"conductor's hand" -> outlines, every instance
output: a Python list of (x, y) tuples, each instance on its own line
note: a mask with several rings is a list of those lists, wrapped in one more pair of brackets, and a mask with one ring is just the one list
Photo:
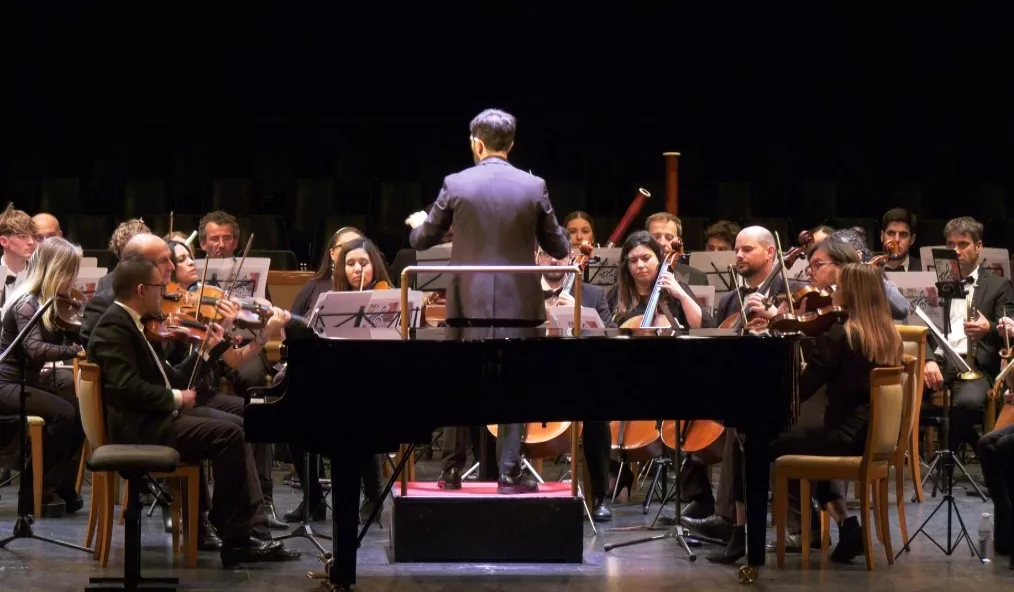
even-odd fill
[(935, 391), (941, 389), (944, 383), (942, 374), (939, 367), (935, 361), (928, 361), (925, 365), (924, 380), (925, 386)]
[(196, 390), (185, 390), (181, 392), (181, 407), (187, 409), (191, 409), (195, 406), (196, 402)]
[(423, 211), (419, 211), (410, 215), (405, 221), (405, 222), (410, 228), (414, 229), (418, 227), (424, 223), (427, 217), (427, 213)]

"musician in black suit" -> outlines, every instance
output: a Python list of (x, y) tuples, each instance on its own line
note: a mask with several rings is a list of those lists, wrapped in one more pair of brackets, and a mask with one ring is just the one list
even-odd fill
[[(966, 356), (970, 342), (975, 347), (974, 364), (984, 376), (974, 381), (953, 380), (952, 397), (953, 410), (951, 414), (948, 448), (955, 451), (964, 442), (974, 449), (980, 437), (973, 427), (982, 421), (984, 406), (991, 379), (998, 374), (1000, 365), (998, 352), (1003, 343), (995, 322), (1004, 317), (1007, 309), (1014, 309), (1014, 294), (1009, 281), (994, 275), (980, 265), (983, 225), (968, 216), (951, 219), (945, 226), (944, 234), (948, 248), (956, 250), (967, 297), (945, 300), (943, 314), (949, 326), (948, 341), (956, 353)], [(943, 354), (934, 335), (930, 334), (925, 371), (926, 396), (943, 387), (945, 383)], [(971, 305), (975, 313), (974, 320), (967, 321), (967, 298), (971, 298)], [(947, 378), (955, 378), (957, 370), (951, 367)], [(931, 405), (924, 405), (923, 409), (932, 413)]]
[(251, 525), (263, 502), (252, 455), (244, 442), (243, 429), (237, 423), (194, 415), (196, 393), (188, 388), (195, 364), (214, 363), (229, 344), (222, 340), (222, 328), (216, 325), (210, 325), (209, 349), (200, 361), (196, 352), (175, 368), (165, 362), (145, 338), (142, 317), (160, 314), (164, 276), (158, 266), (144, 258), (132, 256), (122, 260), (116, 268), (113, 283), (115, 300), (93, 329), (88, 348), (88, 358), (100, 366), (108, 435), (112, 443), (166, 445), (177, 449), (184, 461), (193, 462), (211, 459), (216, 477), (213, 508), (209, 517), (223, 539), (221, 554), (223, 566), (232, 568), (242, 562), (282, 560), (286, 558), (281, 543), (264, 541), (251, 537)]
[[(983, 435), (978, 442), (977, 451), (984, 479), (994, 504), (994, 550), (997, 555), (1011, 556), (1010, 544), (1014, 537), (1014, 458), (1014, 424), (1008, 424)], [(1004, 381), (1003, 404), (1014, 405), (1014, 393), (1011, 389), (1014, 385), (1014, 375), (1008, 372)], [(997, 329), (1001, 334), (1006, 333), (1007, 340), (1014, 336), (1014, 319), (1006, 317), (997, 322)], [(1009, 561), (1009, 568), (1014, 570), (1014, 556)]]
[(893, 208), (885, 213), (882, 219), (881, 245), (892, 239), (898, 246), (898, 257), (886, 263), (884, 269), (890, 272), (922, 271), (921, 262), (917, 256), (911, 251), (916, 238), (916, 215), (903, 208)]
[[(667, 212), (660, 212), (650, 216), (646, 219), (645, 228), (659, 244), (666, 255), (672, 252), (672, 243), (677, 238), (682, 239), (682, 223), (678, 217)], [(709, 285), (706, 274), (678, 260), (673, 267), (674, 273), (689, 285), (698, 285), (705, 286)]]
[[(826, 387), (827, 403), (822, 426), (795, 426), (772, 441), (770, 460), (787, 455), (852, 456), (863, 455), (869, 425), (870, 373), (873, 368), (900, 366), (903, 352), (901, 339), (892, 321), (879, 270), (869, 265), (852, 263), (844, 266), (840, 274), (840, 284), (834, 295), (834, 302), (848, 311), (849, 319), (844, 324), (837, 323), (816, 338), (816, 345), (799, 380), (799, 395), (801, 402), (809, 399), (822, 387)], [(839, 540), (830, 557), (833, 562), (848, 562), (863, 552), (862, 528), (855, 516), (849, 516), (837, 482), (823, 481), (815, 484), (813, 494), (822, 507), (826, 507), (839, 526)], [(745, 554), (745, 520), (746, 516), (742, 453), (738, 446), (733, 448), (734, 488), (736, 499), (736, 530), (727, 547), (706, 557), (715, 563), (733, 563)], [(798, 481), (790, 483), (790, 496), (798, 498)], [(751, 459), (751, 462), (766, 462), (770, 459)]]
[[(476, 116), (470, 124), (470, 142), (475, 166), (446, 177), (436, 201), (428, 213), (416, 212), (405, 221), (411, 227), (410, 242), (414, 249), (426, 249), (437, 244), (454, 223), (454, 235), (450, 265), (531, 265), (532, 250), (536, 243), (556, 258), (566, 258), (570, 251), (570, 235), (557, 221), (544, 180), (515, 168), (506, 160), (514, 142), (516, 121), (513, 116), (500, 110), (488, 109)], [(547, 319), (539, 278), (531, 274), (488, 273), (452, 276), (447, 292), (446, 317), (448, 326), (454, 328), (486, 327), (529, 328), (540, 326)], [(518, 465), (523, 425), (504, 426), (500, 467), (499, 490), (504, 493), (536, 491), (537, 482), (523, 478)], [(442, 484), (452, 487), (461, 482), (456, 463), (445, 467)], [(510, 332), (497, 329), (493, 334), (506, 335)]]
[[(590, 477), (591, 495), (591, 512), (593, 520), (599, 522), (611, 520), (612, 516), (609, 506), (606, 501), (609, 485), (609, 472), (612, 437), (608, 421), (585, 421), (582, 427), (582, 434), (584, 453)], [(542, 276), (542, 283), (546, 306), (573, 306), (575, 301), (570, 292), (563, 291), (563, 283), (568, 274), (548, 269)], [(581, 283), (582, 305), (596, 310), (605, 327), (615, 327), (604, 288), (591, 284)], [(568, 265), (569, 259), (560, 260), (540, 249), (536, 252), (536, 264), (549, 267)]]

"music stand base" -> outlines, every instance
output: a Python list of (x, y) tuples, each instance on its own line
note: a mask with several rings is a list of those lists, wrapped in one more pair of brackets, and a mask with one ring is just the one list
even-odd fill
[(328, 559), (330, 554), (320, 543), (317, 539), (321, 539), (331, 541), (333, 537), (330, 535), (315, 533), (310, 524), (305, 522), (298, 525), (294, 530), (287, 534), (279, 537), (274, 537), (273, 540), (278, 541), (282, 541), (297, 538), (302, 538), (310, 541), (320, 552), (323, 559)]
[(701, 542), (694, 538), (690, 537), (688, 532), (684, 533), (681, 526), (676, 526), (669, 529), (667, 532), (653, 536), (619, 543), (606, 544), (603, 548), (607, 552), (613, 549), (641, 544), (660, 540), (673, 539), (677, 541), (687, 555), (688, 560), (692, 562), (696, 561), (697, 557), (691, 549), (691, 547), (697, 547), (701, 546)]
[(10, 543), (19, 539), (31, 539), (53, 544), (67, 548), (82, 551), (88, 553), (94, 553), (94, 550), (55, 539), (34, 534), (30, 523), (26, 516), (19, 516), (16, 520), (12, 534), (0, 540), (0, 548), (5, 548)]

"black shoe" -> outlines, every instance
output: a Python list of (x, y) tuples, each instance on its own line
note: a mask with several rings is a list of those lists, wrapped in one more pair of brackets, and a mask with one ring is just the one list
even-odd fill
[(206, 516), (202, 516), (199, 520), (198, 531), (198, 549), (201, 551), (218, 551), (222, 549), (223, 541), (219, 538), (215, 529)]
[(42, 518), (58, 518), (63, 517), (66, 513), (66, 505), (64, 501), (54, 496), (51, 501), (44, 503), (42, 507)]
[(692, 501), (683, 508), (682, 516), (691, 519), (704, 519), (714, 515), (714, 502), (709, 505), (701, 503), (697, 501)]
[(69, 490), (71, 491), (64, 492), (58, 491), (57, 495), (64, 501), (67, 515), (80, 511), (84, 506), (84, 500), (75, 490)]
[(438, 487), (447, 490), (461, 489), (462, 476), (459, 469), (455, 468), (451, 468), (442, 472), (438, 481)]
[(265, 503), (262, 510), (265, 512), (269, 529), (276, 530), (288, 530), (289, 526), (284, 522), (278, 519), (274, 507), (272, 503)]
[[(294, 509), (284, 515), (283, 518), (286, 523), (302, 523), (304, 506), (303, 502), (300, 502)], [(310, 522), (317, 522), (326, 520), (327, 507), (322, 503), (318, 503), (310, 515)]]
[(703, 519), (695, 519), (684, 517), (681, 518), (680, 523), (705, 537), (728, 542), (732, 539), (734, 532), (734, 524), (717, 515), (713, 515)]
[(724, 549), (710, 553), (705, 557), (709, 562), (721, 564), (731, 564), (736, 562), (746, 554), (745, 539), (745, 526), (734, 526), (733, 534), (728, 544)]
[(612, 520), (612, 513), (605, 501), (604, 496), (594, 496), (592, 500), (592, 506), (591, 511), (593, 522), (606, 522)]
[(515, 494), (538, 493), (538, 483), (535, 479), (525, 476), (522, 472), (513, 476), (506, 474), (501, 474), (498, 480), (498, 493), (508, 495)]
[(839, 540), (830, 556), (831, 560), (838, 563), (845, 563), (849, 562), (856, 557), (864, 553), (863, 531), (856, 516), (852, 516), (844, 520), (839, 529)]
[(244, 563), (275, 561), (283, 561), (289, 559), (286, 555), (284, 545), (277, 541), (263, 541), (250, 537), (240, 539), (224, 541), (220, 553), (223, 567), (232, 568)]

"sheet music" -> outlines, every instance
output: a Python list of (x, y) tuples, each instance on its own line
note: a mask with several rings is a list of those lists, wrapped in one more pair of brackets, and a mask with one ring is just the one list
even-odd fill
[(97, 288), (98, 281), (107, 274), (107, 268), (101, 267), (94, 267), (90, 268), (80, 268), (78, 275), (75, 281), (74, 287), (81, 292), (86, 299), (90, 300), (94, 294)]
[[(319, 296), (308, 324), (318, 335), (335, 338), (358, 339), (401, 339), (400, 333), (402, 314), (399, 290), (326, 292)], [(409, 327), (418, 329), (423, 299), (423, 292), (410, 289), (409, 294)]]
[(593, 259), (599, 259), (594, 263), (588, 263), (587, 270), (588, 283), (599, 286), (608, 287), (617, 283), (617, 272), (620, 261), (621, 248), (595, 248), (593, 254)]
[(958, 372), (967, 372), (971, 370), (961, 355), (954, 351), (941, 332), (921, 308), (915, 308), (915, 313), (936, 337), (940, 348), (957, 368)]
[[(271, 258), (247, 257), (240, 270), (239, 277), (235, 280), (232, 295), (238, 297), (253, 297), (262, 299), (266, 297), (266, 287)], [(200, 259), (195, 261), (198, 277), (203, 277), (205, 265), (209, 266), (207, 276), (207, 284), (229, 290), (230, 286), (230, 280), (235, 269), (239, 267), (241, 257), (228, 257), (224, 258)]]
[[(1004, 278), (1011, 278), (1011, 263), (1009, 250), (1005, 248), (984, 247), (981, 251), (981, 265), (994, 274)], [(924, 271), (935, 271), (934, 262), (932, 255), (932, 249), (946, 249), (946, 245), (939, 245), (937, 246), (924, 246), (919, 249), (920, 261)]]

